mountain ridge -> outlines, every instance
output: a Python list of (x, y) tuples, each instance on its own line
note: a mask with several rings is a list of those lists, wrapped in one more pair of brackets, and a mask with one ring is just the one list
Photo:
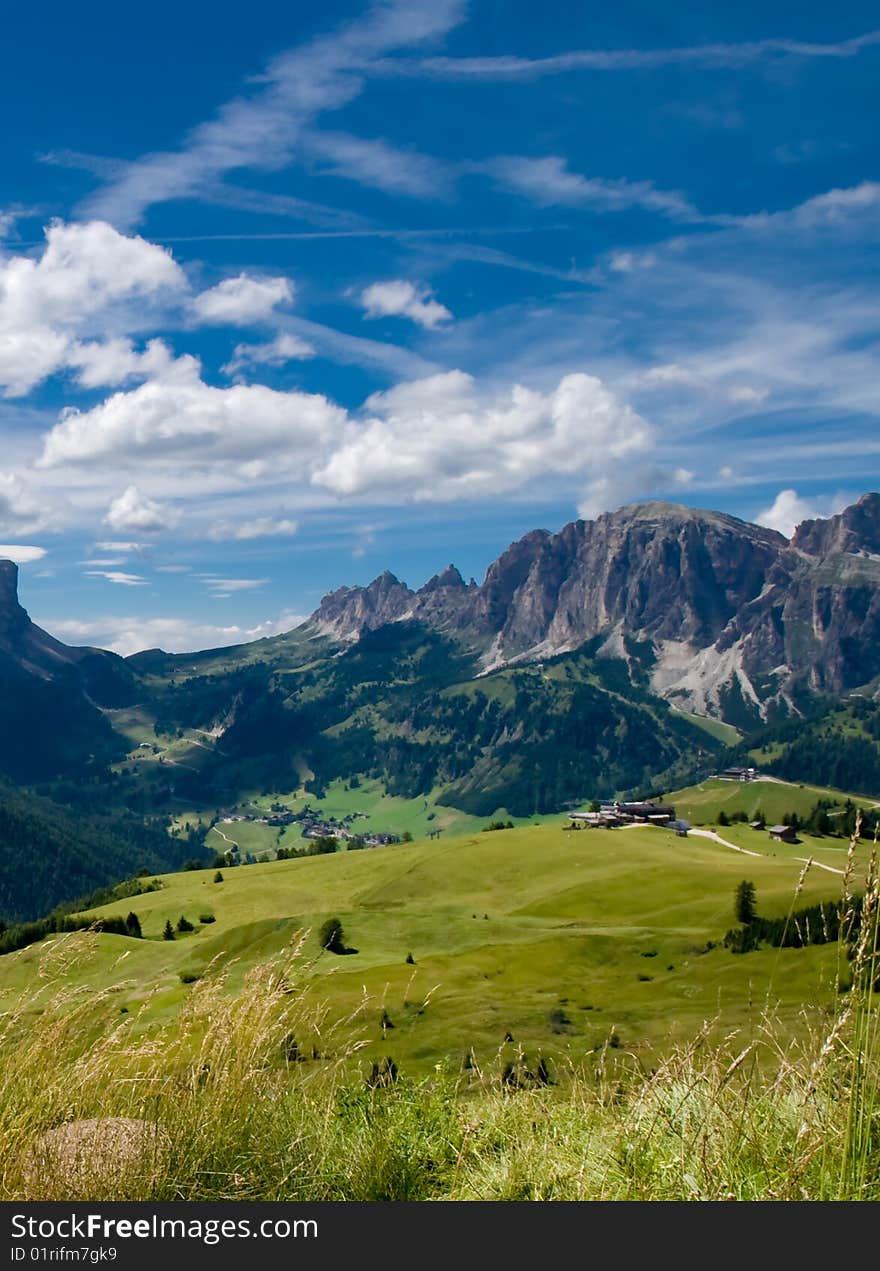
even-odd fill
[(772, 710), (797, 711), (797, 696), (805, 691), (841, 692), (860, 687), (880, 672), (880, 661), (870, 652), (880, 632), (880, 495), (871, 492), (838, 515), (804, 522), (789, 540), (776, 531), (719, 512), (655, 502), (632, 505), (596, 518), (571, 522), (556, 533), (535, 529), (510, 545), (488, 568), (483, 584), (467, 586), (452, 566), (414, 592), (387, 570), (365, 587), (346, 587), (327, 594), (309, 620), (315, 629), (343, 643), (388, 623), (411, 619), (484, 646), (483, 670), (570, 651), (603, 634), (616, 654), (624, 635), (651, 642), (656, 660), (652, 683), (657, 693), (685, 708), (726, 717), (765, 719)]

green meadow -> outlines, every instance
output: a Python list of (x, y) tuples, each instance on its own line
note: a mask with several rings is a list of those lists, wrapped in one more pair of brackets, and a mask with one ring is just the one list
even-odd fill
[(674, 792), (665, 797), (675, 804), (677, 814), (689, 820), (695, 825), (714, 824), (722, 810), (729, 816), (742, 812), (752, 819), (762, 811), (768, 825), (780, 822), (786, 813), (795, 813), (800, 817), (806, 817), (819, 800), (828, 800), (831, 804), (830, 815), (842, 810), (848, 799), (860, 807), (874, 806), (874, 801), (838, 790), (806, 784), (794, 784), (774, 778), (765, 778), (750, 782), (726, 781), (716, 778), (710, 778), (695, 786)]
[[(719, 944), (734, 921), (732, 894), (743, 877), (755, 883), (761, 916), (784, 916), (791, 908), (807, 856), (843, 864), (839, 840), (820, 840), (783, 851), (745, 826), (726, 827), (718, 832), (765, 854), (748, 856), (706, 839), (656, 828), (568, 831), (560, 817), (554, 823), (331, 855), (225, 868), (218, 883), (213, 869), (163, 875), (161, 889), (97, 909), (94, 915), (137, 913), (145, 939), (97, 933), (80, 945), (76, 961), (62, 976), (65, 984), (115, 992), (121, 1013), (136, 1015), (136, 1030), (147, 1033), (183, 1009), (195, 984), (223, 974), (227, 992), (239, 992), (247, 974), (304, 937), (307, 995), (325, 1019), (347, 1020), (361, 1047), (359, 1063), (389, 1055), (406, 1071), (418, 1074), (471, 1053), (488, 1066), (519, 1050), (568, 1066), (601, 1049), (610, 1038), (647, 1061), (695, 1035), (706, 1022), (715, 1035), (752, 1034), (768, 1009), (787, 1033), (797, 1032), (804, 1006), (834, 1005), (838, 976), (836, 945), (732, 954)], [(9, 1011), (38, 985), (58, 980), (65, 937), (37, 943), (0, 959), (0, 1011)], [(838, 897), (841, 877), (814, 865), (802, 880), (798, 906)], [(330, 915), (341, 919), (349, 952), (339, 955), (320, 949), (317, 931)], [(164, 941), (162, 928), (184, 916), (196, 929)]]

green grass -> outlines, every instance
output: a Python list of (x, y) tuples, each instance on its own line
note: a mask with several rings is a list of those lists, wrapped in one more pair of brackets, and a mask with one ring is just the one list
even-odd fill
[[(877, 1108), (876, 922), (867, 923), (852, 963), (836, 945), (735, 954), (713, 945), (731, 924), (733, 891), (744, 876), (756, 883), (759, 913), (769, 916), (840, 894), (840, 879), (783, 854), (748, 857), (695, 835), (683, 839), (658, 828), (569, 832), (558, 824), (259, 865), (166, 876), (163, 888), (94, 912), (139, 914), (146, 940), (86, 932), (57, 937), (0, 959), (0, 1199), (879, 1199)], [(51, 1127), (108, 1117), (139, 1117), (149, 1146), (124, 1152), (104, 1133), (72, 1161), (40, 1138)], [(341, 918), (351, 955), (320, 951), (314, 932), (330, 914)], [(399, 1078), (389, 1089), (370, 1087), (370, 1068), (391, 1055)], [(159, 939), (164, 922), (184, 914), (198, 929), (171, 942)], [(876, 875), (869, 876), (865, 913), (877, 915)], [(738, 825), (722, 832), (733, 841), (752, 832)], [(837, 989), (842, 969), (852, 981), (846, 994)], [(552, 1084), (539, 1084), (542, 1060)]]
[[(748, 858), (708, 841), (656, 829), (566, 832), (559, 823), (459, 838), (225, 869), (223, 884), (213, 883), (214, 870), (166, 875), (163, 889), (106, 906), (97, 913), (138, 913), (146, 940), (97, 935), (74, 981), (100, 993), (125, 978), (119, 1005), (143, 1009), (138, 1025), (143, 1031), (176, 1015), (188, 998), (179, 973), (205, 975), (226, 968), (231, 986), (239, 989), (247, 972), (282, 952), (299, 931), (311, 931), (306, 948), (319, 955), (315, 933), (326, 916), (339, 915), (355, 955), (320, 954), (310, 972), (308, 994), (339, 1019), (363, 1006), (367, 1054), (377, 1055), (392, 1042), (395, 1058), (415, 1074), (473, 1049), (482, 1060), (497, 1053), (508, 1033), (531, 1053), (540, 1050), (563, 1062), (579, 1062), (616, 1028), (628, 1047), (652, 1053), (693, 1035), (707, 1019), (717, 1018), (716, 1032), (751, 1029), (765, 1002), (775, 1002), (786, 1027), (794, 1029), (803, 1001), (830, 1000), (834, 980), (831, 949), (764, 950), (740, 958), (707, 943), (718, 942), (733, 923), (732, 892), (744, 876), (755, 881), (762, 915), (785, 914), (802, 867), (789, 853)], [(53, 956), (57, 940), (0, 959), (0, 1010), (11, 1010)], [(806, 899), (831, 899), (839, 892), (839, 878), (814, 869), (804, 883)], [(160, 939), (163, 925), (184, 914), (198, 930), (169, 943)], [(378, 1024), (385, 1009), (396, 1027), (386, 1038)], [(561, 1008), (571, 1024), (556, 1030), (550, 1015)], [(200, 929), (199, 914), (213, 912), (217, 922)]]
[(670, 793), (666, 798), (676, 806), (677, 814), (689, 820), (695, 825), (716, 823), (719, 812), (723, 810), (729, 816), (737, 812), (744, 812), (752, 819), (757, 811), (762, 810), (768, 824), (778, 823), (786, 813), (796, 813), (801, 817), (806, 816), (820, 799), (829, 799), (836, 809), (842, 808), (849, 797), (857, 806), (872, 802), (861, 796), (850, 796), (846, 792), (810, 785), (797, 785), (774, 779), (768, 779), (751, 782), (732, 782), (711, 778), (696, 786)]
[(676, 713), (680, 714), (713, 737), (722, 742), (727, 746), (734, 746), (741, 740), (742, 734), (734, 726), (717, 719), (707, 716), (689, 712), (673, 707)]

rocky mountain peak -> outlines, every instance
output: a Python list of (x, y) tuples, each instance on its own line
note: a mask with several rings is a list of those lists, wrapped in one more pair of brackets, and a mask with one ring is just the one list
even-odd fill
[(401, 619), (410, 609), (416, 595), (391, 572), (386, 570), (365, 587), (343, 587), (324, 596), (319, 607), (312, 616), (312, 620), (325, 630), (342, 639), (356, 639), (364, 632)]
[(455, 565), (450, 564), (442, 571), (433, 577), (418, 590), (417, 595), (423, 597), (445, 589), (467, 590), (467, 586), (461, 574)]
[(837, 553), (867, 553), (873, 555), (880, 554), (880, 494), (873, 492), (864, 495), (857, 502), (838, 514), (828, 518), (806, 520), (798, 526), (791, 540), (792, 546), (812, 556), (822, 557)]
[(7, 559), (0, 559), (0, 643), (9, 644), (29, 626), (29, 619), (25, 610), (21, 607), (18, 597), (18, 585), (19, 571), (16, 563)]

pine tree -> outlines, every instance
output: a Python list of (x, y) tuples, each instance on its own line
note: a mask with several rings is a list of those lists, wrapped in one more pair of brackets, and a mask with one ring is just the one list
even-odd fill
[(751, 924), (756, 916), (756, 891), (753, 882), (744, 880), (737, 886), (735, 894), (735, 912), (736, 920), (745, 925)]
[(174, 940), (175, 938), (174, 930), (171, 923), (170, 919), (168, 919), (163, 930), (163, 940)]
[(140, 922), (138, 916), (134, 912), (130, 912), (125, 921), (126, 930), (128, 935), (134, 938), (142, 938), (142, 931)]

